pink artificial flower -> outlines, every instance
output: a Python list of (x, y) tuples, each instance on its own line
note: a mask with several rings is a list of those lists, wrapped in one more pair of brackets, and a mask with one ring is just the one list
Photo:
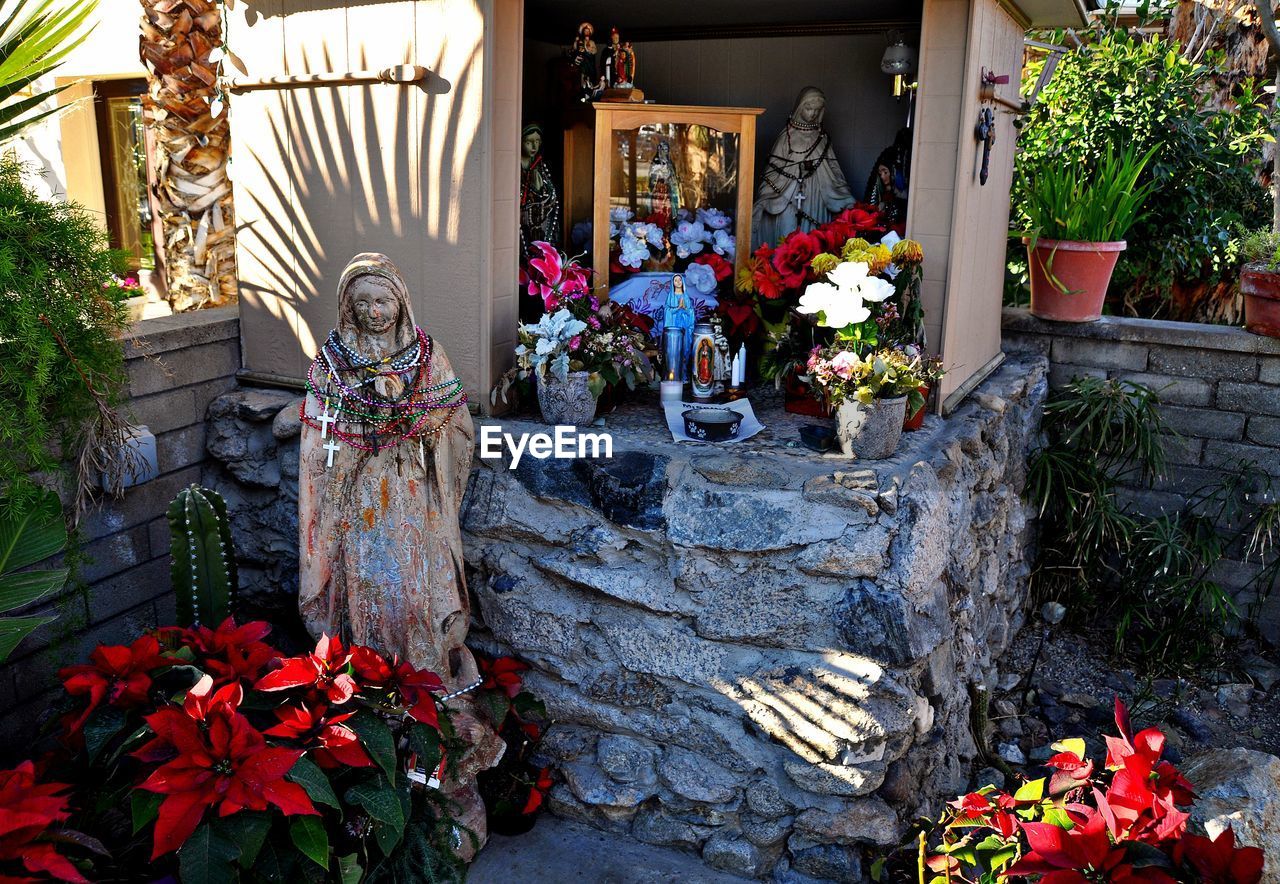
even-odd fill
[(848, 351), (841, 351), (834, 356), (831, 361), (831, 367), (835, 374), (844, 380), (849, 380), (858, 365), (859, 361), (856, 355)]

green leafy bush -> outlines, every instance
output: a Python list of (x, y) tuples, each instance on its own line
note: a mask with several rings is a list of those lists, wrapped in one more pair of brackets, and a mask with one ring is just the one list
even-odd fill
[(1154, 154), (1154, 149), (1142, 155), (1132, 148), (1115, 150), (1109, 146), (1095, 168), (1064, 163), (1023, 170), (1022, 190), (1026, 196), (1021, 206), (1031, 225), (1029, 233), (1036, 238), (1090, 242), (1110, 242), (1123, 239), (1131, 227), (1142, 218), (1143, 205), (1156, 185), (1154, 181), (1138, 184)]
[[(1260, 147), (1269, 138), (1261, 89), (1248, 79), (1235, 88), (1235, 107), (1219, 108), (1209, 105), (1215, 66), (1221, 64), (1221, 55), (1210, 53), (1199, 64), (1182, 56), (1175, 45), (1162, 38), (1132, 35), (1118, 29), (1099, 31), (1087, 44), (1065, 55), (1026, 119), (1018, 142), (1017, 175), (1013, 197), (1013, 228), (1030, 228), (1029, 193), (1024, 183), (1043, 171), (1068, 166), (1095, 172), (1109, 150), (1157, 151), (1139, 182), (1153, 185), (1147, 213), (1128, 234), (1128, 250), (1113, 279), (1112, 294), (1121, 293), (1129, 308), (1149, 316), (1165, 311), (1175, 282), (1214, 281), (1233, 276), (1239, 262), (1239, 226), (1260, 227), (1270, 219), (1269, 195), (1256, 179)], [(1034, 63), (1024, 73), (1031, 84), (1040, 73), (1040, 63)]]
[(1076, 624), (1114, 622), (1114, 650), (1156, 670), (1173, 670), (1223, 658), (1245, 620), (1231, 595), (1214, 579), (1213, 566), (1236, 547), (1263, 562), (1243, 594), (1260, 603), (1280, 572), (1273, 544), (1280, 535), (1280, 509), (1265, 473), (1243, 464), (1233, 477), (1195, 492), (1184, 510), (1151, 517), (1126, 508), (1122, 488), (1148, 488), (1164, 471), (1164, 427), (1158, 411), (1158, 395), (1147, 387), (1122, 381), (1082, 378), (1057, 391), (1046, 406), (1043, 427), (1047, 442), (1030, 460), (1027, 491), (1040, 516), (1040, 547), (1032, 580), (1037, 595), (1064, 603)]
[(103, 287), (111, 279), (116, 256), (108, 250), (105, 237), (86, 212), (76, 205), (45, 201), (23, 183), (23, 167), (11, 156), (0, 156), (0, 487), (22, 495), (32, 489), (31, 472), (56, 472), (65, 459), (82, 458), (77, 468), (81, 501), (101, 464), (97, 458), (119, 426), (110, 407), (119, 400), (123, 384), (123, 358), (118, 336), (127, 323), (127, 308)]

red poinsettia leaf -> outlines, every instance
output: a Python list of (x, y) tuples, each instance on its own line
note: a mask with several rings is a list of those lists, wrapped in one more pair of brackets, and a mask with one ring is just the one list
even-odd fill
[(530, 814), (536, 811), (540, 807), (543, 802), (544, 797), (542, 792), (535, 788), (531, 789), (527, 800), (521, 811), (522, 814)]
[(1116, 724), (1122, 738), (1128, 743), (1132, 743), (1133, 735), (1132, 725), (1127, 707), (1117, 694), (1114, 699), (1114, 716)]
[(169, 795), (160, 806), (155, 826), (152, 860), (178, 849), (197, 828), (206, 808), (212, 803), (213, 795), (205, 791), (186, 791)]
[(315, 684), (320, 675), (320, 668), (311, 656), (285, 659), (279, 668), (262, 677), (254, 686), (255, 690), (270, 692)]
[(47, 872), (56, 880), (78, 884), (88, 884), (87, 880), (69, 860), (57, 852), (53, 845), (45, 843), (29, 843), (22, 846), (22, 863), (29, 872)]
[(282, 779), (266, 785), (261, 793), (272, 804), (279, 808), (286, 816), (301, 815), (320, 815), (318, 811), (301, 785)]

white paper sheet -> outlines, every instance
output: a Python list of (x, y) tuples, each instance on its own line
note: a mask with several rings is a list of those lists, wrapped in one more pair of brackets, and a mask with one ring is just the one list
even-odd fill
[[(712, 404), (698, 403), (665, 403), (664, 410), (667, 424), (675, 441), (685, 441), (703, 444), (716, 444), (741, 442), (757, 434), (765, 428), (755, 416), (750, 401), (744, 398), (733, 402)], [(732, 410), (743, 415), (743, 419), (739, 427), (739, 432), (736, 437), (715, 442), (694, 439), (685, 434), (683, 412), (692, 408), (716, 408)]]

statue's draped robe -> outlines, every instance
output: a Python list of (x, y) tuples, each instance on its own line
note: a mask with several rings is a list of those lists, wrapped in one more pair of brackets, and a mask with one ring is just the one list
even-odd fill
[[(395, 442), (375, 454), (341, 442), (330, 467), (321, 430), (304, 422), (301, 437), (299, 475), (300, 584), (298, 609), (311, 634), (329, 633), (439, 674), (449, 692), (468, 687), (478, 679), (476, 661), (464, 643), (471, 619), (465, 583), (459, 513), (474, 451), (474, 426), (464, 403), (453, 409), (438, 435)], [(448, 702), (457, 734), (471, 744), (456, 776), (441, 787), (462, 807), (457, 818), (484, 842), (486, 830), (484, 808), (475, 787), (475, 774), (495, 764), (505, 747), (492, 728), (475, 717), (472, 693)], [(388, 259), (365, 254), (356, 258), (376, 267), (376, 275), (393, 281), (408, 329), (414, 327), (404, 282)], [(456, 377), (444, 350), (436, 340), (432, 346), (429, 377), (418, 381), (418, 389), (437, 385)], [(325, 406), (309, 393), (304, 412), (314, 421)], [(340, 286), (339, 299), (356, 276), (350, 267)], [(359, 433), (360, 424), (340, 422), (334, 425), (344, 432)], [(350, 387), (356, 379), (344, 371), (342, 380)], [(463, 837), (463, 852), (469, 852), (469, 841)], [(340, 304), (339, 327), (346, 312)], [(432, 415), (430, 427), (442, 419)]]
[[(781, 237), (797, 229), (810, 230), (815, 226), (826, 223), (856, 201), (835, 155), (831, 140), (819, 124), (818, 128), (799, 128), (794, 110), (787, 125), (774, 142), (757, 190), (752, 219), (752, 249), (762, 244), (776, 245)], [(814, 163), (814, 169), (802, 182), (787, 176), (801, 174), (800, 161)], [(812, 90), (803, 90), (796, 102), (797, 109)], [(787, 175), (773, 168), (776, 163)], [(802, 196), (797, 207), (797, 192)]]

